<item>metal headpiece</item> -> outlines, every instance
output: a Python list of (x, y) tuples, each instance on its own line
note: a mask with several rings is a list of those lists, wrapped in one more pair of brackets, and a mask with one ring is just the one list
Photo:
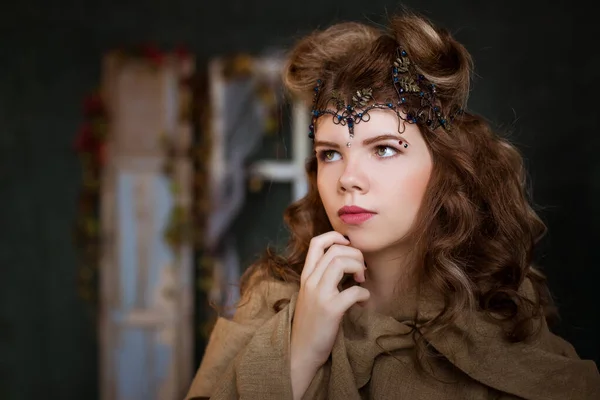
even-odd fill
[[(354, 137), (354, 126), (361, 122), (367, 122), (370, 118), (369, 111), (376, 109), (384, 109), (393, 110), (399, 118), (405, 122), (424, 125), (433, 130), (441, 127), (447, 131), (451, 130), (451, 123), (458, 114), (464, 111), (458, 107), (446, 114), (442, 113), (440, 103), (436, 96), (436, 86), (428, 81), (423, 75), (417, 73), (408, 56), (406, 51), (398, 48), (398, 54), (392, 65), (392, 80), (398, 98), (381, 103), (374, 102), (372, 88), (359, 89), (353, 94), (351, 104), (346, 104), (341, 94), (335, 91), (332, 92), (332, 98), (327, 104), (332, 103), (336, 109), (315, 109), (324, 82), (319, 78), (314, 89), (312, 116), (311, 124), (309, 128), (309, 138), (314, 139), (316, 120), (323, 115), (332, 115), (334, 123), (348, 127), (351, 139)], [(417, 98), (418, 101), (409, 101), (410, 98)], [(403, 132), (399, 126), (399, 133)]]

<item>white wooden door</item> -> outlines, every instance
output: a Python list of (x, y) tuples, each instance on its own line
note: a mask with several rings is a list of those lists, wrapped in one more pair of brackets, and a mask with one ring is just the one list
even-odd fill
[[(186, 211), (191, 207), (192, 162), (183, 155), (191, 140), (192, 126), (180, 116), (190, 95), (180, 81), (193, 73), (193, 59), (167, 56), (159, 66), (143, 60), (109, 53), (104, 60), (102, 90), (107, 107), (109, 124), (107, 163), (102, 185), (101, 225), (103, 240), (101, 263), (100, 346), (100, 398), (104, 400), (172, 400), (184, 398), (193, 370), (193, 279), (191, 246), (184, 244), (177, 253), (165, 241), (164, 234), (170, 213), (176, 204)], [(173, 177), (165, 175), (163, 168), (167, 160), (163, 142), (164, 138), (179, 149), (173, 163)], [(179, 189), (176, 193), (172, 190), (174, 183)]]

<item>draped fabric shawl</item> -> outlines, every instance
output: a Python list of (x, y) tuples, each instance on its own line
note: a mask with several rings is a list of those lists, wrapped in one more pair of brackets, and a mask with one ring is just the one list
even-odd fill
[[(440, 335), (424, 336), (428, 343), (440, 355), (425, 362), (425, 374), (418, 371), (413, 357), (415, 346), (411, 327), (418, 303), (419, 318), (431, 318), (439, 312), (440, 302), (416, 300), (416, 296), (407, 294), (393, 315), (382, 315), (355, 305), (344, 316), (329, 360), (318, 371), (302, 399), (360, 400), (365, 399), (446, 399), (477, 400), (481, 399), (586, 400), (600, 399), (600, 378), (595, 362), (581, 360), (571, 345), (549, 331), (544, 321), (540, 321), (540, 334), (527, 342), (511, 343), (505, 340), (501, 328), (479, 313), (461, 318)], [(262, 281), (242, 302), (231, 321), (220, 317), (213, 330), (201, 364), (185, 400), (207, 398), (214, 400), (228, 399), (292, 399), (289, 355), (291, 326), (298, 290), (297, 285), (272, 281)], [(290, 299), (289, 304), (276, 314), (272, 306), (280, 299)], [(525, 282), (523, 290), (531, 290), (530, 282)]]

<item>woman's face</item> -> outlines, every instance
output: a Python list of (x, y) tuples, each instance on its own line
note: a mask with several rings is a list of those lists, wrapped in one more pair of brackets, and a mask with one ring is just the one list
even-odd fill
[[(405, 241), (418, 213), (432, 171), (432, 157), (417, 125), (406, 123), (404, 133), (398, 134), (399, 119), (394, 112), (387, 110), (370, 110), (370, 121), (357, 123), (354, 128), (354, 138), (350, 139), (348, 127), (335, 124), (331, 118), (320, 117), (315, 135), (315, 149), (318, 161), (317, 182), (319, 193), (326, 212), (334, 230), (348, 236), (352, 246), (366, 253), (379, 251)], [(349, 208), (344, 211), (343, 207), (359, 207), (369, 212)]]

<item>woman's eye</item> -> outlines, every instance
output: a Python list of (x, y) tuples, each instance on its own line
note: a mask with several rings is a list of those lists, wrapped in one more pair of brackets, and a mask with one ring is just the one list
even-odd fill
[(339, 152), (338, 152), (334, 150), (326, 150), (321, 153), (321, 159), (324, 161), (328, 162), (333, 161), (335, 161), (340, 158), (338, 157), (340, 156)]
[(376, 155), (383, 158), (390, 157), (395, 155), (399, 152), (393, 148), (389, 146), (378, 146), (376, 150)]

